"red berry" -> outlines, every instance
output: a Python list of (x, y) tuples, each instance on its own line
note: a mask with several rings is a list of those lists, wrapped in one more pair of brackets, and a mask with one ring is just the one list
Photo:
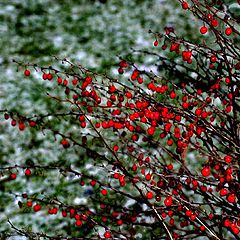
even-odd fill
[(190, 51), (183, 51), (182, 53), (182, 57), (184, 61), (186, 61), (190, 60), (192, 56), (192, 52)]
[(82, 225), (82, 221), (80, 220), (76, 220), (76, 226), (81, 226)]
[(154, 44), (155, 47), (158, 46), (158, 41), (156, 40), (155, 39)]
[(67, 216), (67, 212), (64, 210), (62, 210), (62, 216), (65, 217)]
[(170, 98), (173, 99), (176, 97), (176, 93), (173, 91), (171, 91), (170, 94)]
[(224, 196), (228, 194), (228, 190), (225, 188), (224, 188), (220, 190), (220, 196)]
[(33, 208), (34, 212), (37, 212), (41, 210), (41, 205), (40, 204), (36, 204), (36, 206), (35, 204)]
[(101, 192), (103, 196), (106, 196), (108, 193), (109, 192), (105, 189), (102, 189)]
[(119, 148), (116, 144), (113, 148), (113, 151), (116, 152), (117, 152)]
[(120, 67), (122, 68), (126, 68), (128, 65), (126, 61), (124, 60), (122, 60), (119, 64)]
[(163, 44), (161, 48), (163, 49), (161, 50), (166, 50), (167, 49), (167, 45), (165, 44)]
[(72, 82), (73, 85), (77, 85), (78, 81), (77, 79), (73, 79)]
[(22, 131), (25, 129), (25, 125), (23, 121), (20, 121), (19, 124), (19, 130)]
[(30, 70), (26, 69), (24, 72), (25, 77), (26, 76), (30, 76)]
[(27, 201), (26, 204), (28, 207), (32, 207), (32, 201)]
[(67, 139), (63, 139), (62, 138), (61, 143), (64, 148), (69, 148), (70, 146), (70, 144), (68, 140)]
[(153, 197), (153, 193), (150, 191), (146, 193), (147, 200), (148, 199), (152, 199)]
[(5, 113), (4, 116), (5, 120), (8, 120), (10, 116), (8, 115), (10, 114)]
[(43, 73), (42, 77), (44, 81), (45, 80), (48, 78), (48, 74), (44, 73)]
[(111, 232), (107, 231), (104, 233), (104, 237), (107, 238), (111, 238)]
[(208, 167), (204, 167), (201, 171), (202, 175), (205, 177), (209, 176), (211, 172), (210, 168)]
[(172, 146), (173, 142), (173, 140), (172, 139), (168, 139), (167, 144), (168, 146)]
[(208, 21), (212, 21), (213, 17), (212, 14), (207, 14), (207, 19)]
[(58, 80), (58, 84), (62, 84), (63, 81), (61, 77), (58, 77), (57, 82)]
[(147, 130), (147, 132), (149, 135), (153, 135), (156, 129), (156, 128), (151, 126), (151, 128), (150, 126)]
[(231, 203), (235, 203), (236, 199), (236, 195), (232, 193), (233, 194), (229, 194), (227, 198), (228, 202)]
[(63, 85), (66, 86), (68, 85), (68, 80), (66, 78), (63, 82)]
[(214, 18), (211, 22), (211, 24), (213, 27), (217, 27), (218, 25), (218, 21), (215, 19)]
[(90, 184), (91, 186), (95, 186), (97, 182), (96, 180), (91, 180)]
[(16, 173), (11, 173), (9, 176), (10, 181), (11, 180), (15, 180), (17, 176)]
[(185, 1), (183, 2), (182, 3), (182, 8), (185, 10), (189, 8), (189, 6), (187, 2)]
[(214, 54), (213, 56), (211, 56), (210, 60), (213, 64), (214, 63), (217, 61), (217, 58)]
[(176, 51), (174, 52), (179, 53), (180, 44), (178, 43), (173, 42), (171, 45), (170, 50), (170, 52)]
[(232, 31), (232, 29), (233, 28), (229, 27), (225, 29), (225, 33), (227, 36), (231, 35)]
[(30, 176), (31, 174), (31, 170), (27, 168), (25, 171), (25, 176)]
[(224, 161), (228, 163), (230, 163), (232, 161), (232, 157), (228, 155), (224, 157)]
[(117, 220), (117, 225), (119, 225), (119, 226), (123, 224), (123, 221), (120, 219)]
[(200, 227), (201, 232), (202, 231), (206, 230), (205, 229), (205, 228), (202, 224)]
[(202, 34), (206, 34), (208, 30), (206, 26), (202, 26), (200, 29), (200, 33)]
[(173, 168), (173, 165), (170, 163), (167, 167), (170, 172)]
[(186, 214), (186, 216), (190, 217), (192, 215), (192, 211), (191, 210), (187, 210), (185, 214)]
[(195, 113), (197, 116), (201, 116), (202, 112), (202, 109), (201, 108), (197, 108), (195, 111)]
[(32, 120), (31, 119), (29, 123), (30, 127), (35, 127), (36, 126), (36, 122)]
[(173, 202), (172, 197), (173, 196), (170, 196), (166, 197), (166, 199), (164, 201), (165, 206), (169, 207), (170, 206), (171, 206)]
[(15, 119), (12, 119), (11, 124), (12, 126), (16, 126), (17, 122)]
[(47, 76), (47, 78), (49, 81), (52, 80), (53, 77), (51, 73), (48, 73)]
[(124, 72), (122, 67), (121, 66), (118, 70), (119, 75), (120, 74), (123, 74)]
[(135, 163), (132, 167), (133, 172), (134, 171), (137, 171), (137, 165)]
[(237, 227), (233, 227), (235, 228), (232, 228), (233, 233), (236, 235), (238, 235), (240, 231), (240, 229)]

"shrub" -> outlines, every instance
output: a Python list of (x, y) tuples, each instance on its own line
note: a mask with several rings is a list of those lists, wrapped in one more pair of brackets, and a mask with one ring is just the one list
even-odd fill
[[(42, 132), (59, 146), (59, 155), (54, 162), (49, 162), (47, 157), (51, 149), (44, 149), (45, 159), (38, 162), (32, 159), (20, 164), (7, 163), (2, 169), (3, 174), (2, 183), (9, 193), (14, 193), (20, 209), (19, 215), (26, 213), (32, 216), (32, 222), (43, 220), (37, 230), (16, 226), (10, 218), (9, 223), (13, 231), (30, 238), (57, 239), (88, 239), (103, 238), (126, 239), (207, 239), (223, 239), (231, 237), (239, 239), (240, 223), (239, 207), (240, 195), (239, 187), (240, 125), (239, 111), (240, 107), (239, 88), (240, 69), (239, 26), (237, 19), (228, 12), (224, 12), (226, 6), (220, 1), (193, 1), (179, 1), (179, 5), (184, 14), (193, 14), (201, 23), (195, 33), (201, 35), (199, 42), (191, 42), (178, 34), (174, 27), (166, 27), (162, 33), (149, 31), (153, 38), (153, 49), (145, 50), (133, 50), (132, 59), (142, 58), (153, 61), (157, 69), (148, 70), (130, 59), (120, 59), (117, 77), (110, 77), (106, 74), (99, 74), (67, 59), (60, 59), (63, 67), (59, 69), (52, 66), (40, 66), (13, 60), (22, 71), (24, 77), (32, 81), (37, 74), (47, 83), (47, 97), (55, 101), (56, 109), (43, 115), (25, 116), (16, 111), (2, 110), (5, 118), (14, 127), (18, 127), (21, 132), (31, 131), (37, 140), (37, 134)], [(9, 188), (13, 182), (25, 177), (29, 187), (25, 192), (19, 193), (18, 188)], [(205, 35), (210, 35), (213, 42), (205, 43)]]

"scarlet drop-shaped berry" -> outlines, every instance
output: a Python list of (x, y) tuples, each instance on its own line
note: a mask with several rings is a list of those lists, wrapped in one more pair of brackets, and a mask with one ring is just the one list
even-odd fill
[(233, 28), (229, 27), (225, 29), (225, 33), (227, 36), (231, 35), (232, 31), (232, 29)]
[(156, 40), (155, 39), (154, 44), (155, 47), (158, 46), (158, 41)]
[(213, 56), (211, 56), (210, 60), (213, 64), (214, 63), (217, 61), (217, 58), (214, 54)]
[(174, 52), (179, 53), (180, 44), (178, 43), (172, 43), (170, 48), (170, 52), (176, 51)]
[(186, 214), (186, 216), (190, 217), (192, 215), (192, 211), (191, 210), (187, 210), (185, 214)]
[(73, 79), (72, 82), (73, 85), (77, 85), (78, 81), (78, 79)]
[(183, 2), (182, 3), (182, 8), (185, 10), (187, 10), (189, 7), (188, 3), (185, 1)]
[(135, 163), (132, 167), (133, 172), (134, 171), (137, 171), (137, 167)]
[(101, 192), (103, 196), (106, 196), (108, 193), (106, 189), (102, 189)]
[(36, 204), (36, 206), (35, 204), (33, 208), (34, 212), (37, 212), (41, 210), (41, 205), (40, 204)]
[(9, 176), (10, 181), (11, 180), (15, 180), (17, 176), (16, 173), (11, 173)]
[(15, 119), (12, 119), (11, 124), (12, 126), (16, 126), (17, 122)]
[(233, 227), (232, 230), (235, 235), (238, 235), (240, 231), (238, 227)]
[(236, 195), (232, 193), (233, 194), (229, 194), (227, 198), (228, 202), (231, 203), (235, 203), (236, 199)]
[(170, 163), (167, 167), (170, 172), (173, 168), (173, 165), (171, 164)]
[(202, 231), (206, 230), (205, 229), (205, 228), (202, 224), (200, 227), (201, 232)]
[(118, 70), (119, 75), (120, 74), (123, 74), (124, 72), (122, 67), (121, 66)]
[(36, 126), (36, 122), (32, 120), (31, 119), (29, 123), (30, 127), (35, 127)]
[(31, 170), (27, 168), (25, 171), (25, 176), (30, 176), (31, 174)]
[(224, 161), (228, 163), (230, 163), (232, 161), (232, 157), (228, 155), (224, 157)]
[(224, 188), (220, 190), (220, 196), (224, 196), (228, 194), (228, 190), (225, 188)]
[(10, 114), (5, 113), (4, 116), (5, 120), (8, 120), (10, 116), (8, 115)]
[(167, 49), (167, 45), (165, 44), (163, 44), (161, 48), (163, 49), (161, 50), (166, 50)]
[(67, 216), (67, 212), (64, 210), (62, 210), (62, 216), (65, 217)]
[(19, 124), (19, 130), (22, 131), (25, 129), (25, 125), (23, 121), (20, 121)]
[(117, 220), (117, 225), (119, 225), (119, 226), (123, 224), (123, 221), (120, 219)]
[[(58, 80), (58, 84), (62, 84), (63, 80), (61, 77), (58, 77), (57, 82)], [(47, 79), (47, 76), (46, 77)]]
[(24, 72), (25, 77), (26, 76), (30, 76), (30, 70), (26, 69)]
[(149, 135), (153, 135), (155, 131), (155, 127), (151, 127), (153, 126), (149, 127), (147, 131)]
[[(64, 79), (63, 84), (65, 86), (69, 85), (68, 84), (68, 80), (66, 79)], [(69, 88), (69, 90), (70, 90), (70, 89)]]
[(43, 73), (42, 77), (44, 81), (45, 80), (48, 78), (48, 74), (44, 73)]
[(49, 81), (52, 80), (53, 77), (51, 73), (48, 73), (47, 76), (47, 78)]
[(182, 53), (182, 57), (184, 61), (187, 61), (191, 59), (192, 53), (191, 51), (183, 51)]
[(128, 65), (126, 61), (124, 60), (122, 60), (119, 64), (120, 67), (122, 68), (126, 68)]
[(116, 144), (113, 148), (113, 151), (116, 152), (117, 152), (119, 148)]
[(173, 201), (172, 200), (172, 196), (170, 196), (166, 197), (166, 199), (164, 201), (165, 206), (169, 207), (170, 206), (172, 205)]
[(212, 21), (213, 17), (212, 14), (207, 14), (207, 19), (208, 21)]
[(97, 182), (95, 181), (97, 180), (91, 180), (90, 184), (91, 186), (95, 186)]
[(170, 94), (170, 98), (173, 99), (176, 97), (176, 94), (173, 90)]
[(217, 27), (218, 25), (218, 21), (215, 19), (214, 18), (211, 22), (211, 24), (213, 27)]
[(204, 167), (201, 171), (202, 175), (205, 177), (209, 176), (211, 172), (210, 168), (208, 167)]
[(104, 233), (104, 237), (107, 238), (111, 238), (111, 232), (107, 231)]
[(202, 34), (206, 34), (208, 30), (206, 26), (202, 26), (200, 29), (200, 33)]
[(70, 147), (70, 144), (68, 140), (67, 139), (63, 139), (62, 138), (61, 143), (64, 148), (66, 148)]
[(81, 226), (82, 225), (82, 221), (80, 220), (76, 220), (76, 226)]
[(148, 199), (152, 199), (153, 197), (153, 193), (150, 191), (146, 193), (147, 200)]

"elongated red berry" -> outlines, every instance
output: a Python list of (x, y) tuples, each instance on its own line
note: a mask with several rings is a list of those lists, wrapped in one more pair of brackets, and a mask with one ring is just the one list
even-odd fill
[(26, 76), (30, 76), (30, 70), (26, 69), (24, 72), (25, 77)]

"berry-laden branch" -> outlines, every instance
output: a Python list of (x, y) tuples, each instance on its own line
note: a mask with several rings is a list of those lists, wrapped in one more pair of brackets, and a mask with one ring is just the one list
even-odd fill
[[(148, 31), (155, 38), (152, 49), (132, 50), (132, 59), (151, 57), (152, 65), (158, 67), (158, 71), (149, 70), (128, 59), (120, 58), (117, 76), (111, 77), (106, 74), (99, 74), (67, 59), (54, 58), (64, 64), (64, 71), (55, 67), (14, 61), (27, 79), (33, 79), (32, 72), (36, 72), (50, 86), (46, 92), (46, 100), (55, 102), (57, 108), (45, 114), (34, 113), (30, 116), (12, 109), (0, 110), (13, 128), (17, 125), (22, 135), (28, 131), (34, 135), (41, 131), (45, 137), (49, 132), (54, 138), (54, 144), (62, 154), (55, 158), (65, 158), (54, 162), (35, 163), (26, 159), (19, 163), (6, 162), (0, 169), (2, 176), (0, 183), (2, 188), (17, 181), (23, 172), (27, 183), (32, 184), (37, 181), (48, 179), (52, 188), (41, 186), (39, 191), (19, 194), (11, 190), (22, 212), (30, 214), (40, 213), (39, 218), (46, 214), (53, 215), (50, 232), (31, 232), (16, 226), (9, 220), (10, 227), (21, 235), (33, 238), (64, 239), (136, 239), (140, 237), (148, 239), (192, 239), (202, 236), (209, 239), (239, 239), (240, 225), (240, 186), (239, 182), (240, 172), (240, 102), (239, 89), (240, 85), (239, 22), (231, 17), (227, 17), (220, 7), (220, 1), (179, 1), (181, 10), (185, 14), (193, 14), (199, 21), (199, 40), (194, 42), (182, 36), (172, 27), (165, 27), (163, 32)], [(54, 235), (55, 229), (60, 234)]]

